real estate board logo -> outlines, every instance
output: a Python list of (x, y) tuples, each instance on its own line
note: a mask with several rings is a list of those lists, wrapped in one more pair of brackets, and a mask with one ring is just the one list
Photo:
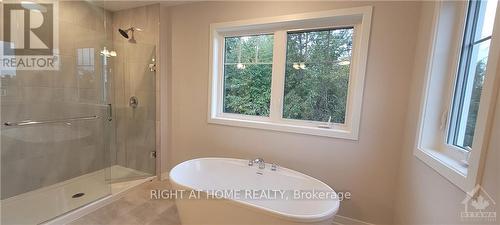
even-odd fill
[(56, 17), (57, 15), (55, 3), (37, 3), (26, 1), (19, 3), (3, 3), (3, 41), (1, 54), (0, 69), (7, 70), (55, 70), (59, 68), (59, 61), (56, 52), (58, 46)]
[(466, 193), (466, 196), (462, 203), (464, 206), (464, 211), (461, 212), (461, 219), (465, 221), (474, 222), (478, 222), (483, 221), (492, 222), (496, 221), (496, 213), (495, 209), (496, 203), (492, 197), (478, 184), (474, 189)]

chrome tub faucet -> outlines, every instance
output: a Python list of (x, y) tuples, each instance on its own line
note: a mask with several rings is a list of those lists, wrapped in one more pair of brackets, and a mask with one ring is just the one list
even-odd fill
[(265, 162), (263, 158), (255, 158), (257, 159), (249, 160), (249, 161), (248, 165), (251, 166), (255, 165), (253, 164), (258, 164), (260, 170), (261, 169), (265, 169)]

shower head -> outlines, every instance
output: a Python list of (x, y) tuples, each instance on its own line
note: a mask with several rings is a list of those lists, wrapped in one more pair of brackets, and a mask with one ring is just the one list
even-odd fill
[[(131, 27), (127, 29), (123, 29), (119, 28), (118, 30), (121, 35), (125, 38), (127, 39), (132, 38), (133, 40), (134, 36), (133, 38), (134, 31), (142, 31), (142, 29), (133, 27)], [(129, 32), (131, 32), (131, 37), (129, 36)]]
[(128, 32), (122, 29), (118, 29), (119, 32), (124, 38), (128, 39), (129, 37)]

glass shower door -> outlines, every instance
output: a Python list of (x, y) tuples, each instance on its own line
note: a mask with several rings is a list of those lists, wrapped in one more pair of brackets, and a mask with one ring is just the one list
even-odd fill
[(117, 55), (114, 59), (114, 91), (116, 138), (114, 161), (112, 168), (111, 175), (113, 182), (119, 182), (154, 176), (156, 167), (156, 64), (156, 46), (151, 44), (142, 43), (139, 38), (136, 43), (132, 43), (124, 39), (117, 39), (114, 43)]
[[(19, 13), (40, 13), (45, 20), (54, 19), (54, 39), (58, 44), (53, 51), (59, 63), (57, 68), (42, 69), (10, 68), (0, 68), (1, 93), (0, 97), (1, 145), (1, 224), (36, 224), (46, 221), (111, 194), (111, 188), (108, 181), (110, 162), (110, 147), (109, 138), (112, 127), (109, 119), (110, 111), (108, 94), (110, 86), (105, 73), (109, 68), (103, 59), (102, 50), (110, 41), (111, 37), (107, 34), (106, 25), (111, 19), (111, 14), (101, 8), (85, 1), (57, 2), (43, 4), (2, 1), (2, 7), (13, 8)], [(20, 27), (23, 22), (22, 16), (13, 19), (10, 23)], [(15, 40), (2, 39), (2, 46), (14, 45)], [(45, 52), (33, 50), (42, 56)], [(7, 50), (2, 48), (2, 54)]]

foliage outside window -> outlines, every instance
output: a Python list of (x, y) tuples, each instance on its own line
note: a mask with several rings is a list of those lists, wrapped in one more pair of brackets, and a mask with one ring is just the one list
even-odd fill
[(330, 29), (309, 31), (288, 32), (287, 37), (287, 55), (285, 79), (285, 87), (283, 117), (289, 119), (308, 120), (338, 123), (343, 124), (345, 120), (351, 57), (353, 28)]
[[(287, 47), (283, 113), (283, 118), (292, 119), (318, 121), (344, 124), (345, 120), (352, 45), (353, 27), (348, 28), (287, 32)], [(230, 113), (260, 116), (269, 116), (270, 109), (273, 51), (273, 35), (256, 35), (254, 36), (226, 37), (225, 42), (224, 73), (224, 113)]]
[(224, 79), (224, 103), (223, 107), (225, 113), (232, 113), (248, 115), (265, 116), (269, 116), (271, 91), (272, 64), (273, 54), (273, 35), (256, 35), (258, 36), (225, 37)]

